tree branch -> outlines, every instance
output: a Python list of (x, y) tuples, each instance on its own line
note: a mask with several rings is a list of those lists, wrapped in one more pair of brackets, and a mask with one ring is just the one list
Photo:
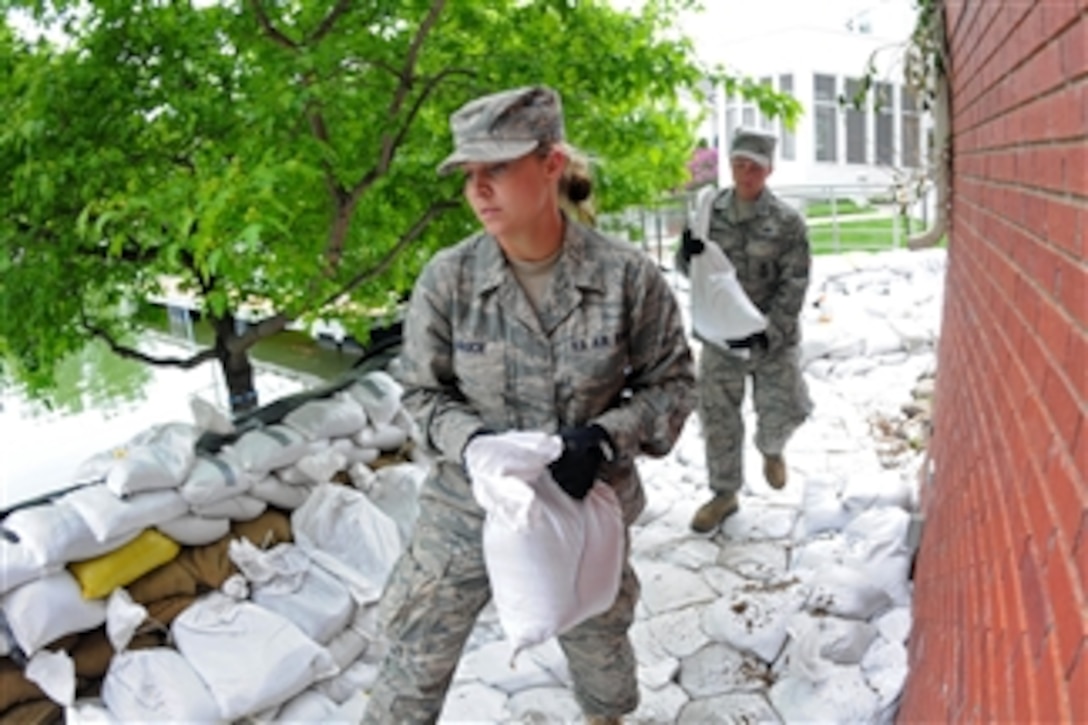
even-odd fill
[(250, 4), (257, 18), (259, 26), (264, 34), (275, 43), (280, 46), (289, 50), (298, 50), (298, 44), (283, 33), (273, 25), (260, 0), (250, 0)]
[(318, 42), (331, 31), (338, 19), (349, 10), (352, 4), (351, 0), (340, 0), (330, 11), (314, 31), (305, 39), (304, 43), (308, 45), (312, 45)]
[(399, 254), (422, 234), (431, 221), (449, 209), (455, 208), (461, 203), (457, 197), (433, 202), (407, 231), (400, 238), (391, 250), (382, 257), (376, 265), (357, 274), (346, 282), (338, 291), (330, 295), (319, 305), (317, 310), (333, 303), (340, 297), (364, 282), (383, 274), (388, 269)]
[(174, 367), (182, 369), (191, 369), (205, 362), (216, 359), (216, 351), (212, 348), (207, 348), (194, 355), (187, 358), (167, 357), (156, 357), (120, 343), (103, 328), (89, 321), (81, 311), (81, 324), (91, 335), (103, 340), (114, 353), (122, 357), (153, 365), (164, 367)]
[(243, 335), (232, 338), (227, 344), (227, 348), (233, 355), (246, 350), (262, 339), (284, 330), (293, 319), (287, 315), (278, 313), (260, 321), (255, 325), (251, 325)]

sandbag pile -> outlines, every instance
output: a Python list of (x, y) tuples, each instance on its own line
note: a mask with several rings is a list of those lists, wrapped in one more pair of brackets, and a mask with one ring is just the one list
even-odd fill
[[(421, 467), (407, 461), (413, 426), (400, 405), (400, 388), (387, 373), (373, 370), (330, 396), (303, 401), (276, 422), (245, 431), (212, 453), (196, 445), (203, 432), (230, 433), (205, 404), (193, 406), (197, 422), (155, 425), (124, 444), (89, 458), (74, 472), (72, 489), (7, 513), (0, 524), (0, 722), (54, 722), (66, 712), (69, 721), (107, 716), (119, 721), (328, 720), (372, 679), (380, 653), (373, 622), (373, 607), (413, 524)], [(118, 636), (120, 610), (133, 622), (131, 636)]]
[(935, 348), (941, 311), (946, 254), (944, 249), (936, 248), (931, 250), (848, 254), (822, 257), (818, 275), (814, 274), (802, 314), (803, 336), (801, 347), (802, 364), (808, 374), (824, 379), (858, 375), (879, 364), (898, 364), (909, 355)]

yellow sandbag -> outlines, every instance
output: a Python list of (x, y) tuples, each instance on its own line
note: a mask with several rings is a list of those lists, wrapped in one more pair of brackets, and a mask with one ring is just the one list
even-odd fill
[(154, 529), (148, 528), (128, 543), (104, 555), (84, 561), (70, 563), (69, 568), (79, 583), (83, 597), (90, 599), (108, 596), (113, 590), (126, 585), (176, 557), (182, 549), (178, 543)]

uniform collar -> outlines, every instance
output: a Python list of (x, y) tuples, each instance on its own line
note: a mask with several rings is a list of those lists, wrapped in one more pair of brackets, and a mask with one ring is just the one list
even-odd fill
[[(559, 280), (566, 280), (576, 288), (601, 290), (604, 286), (600, 266), (591, 263), (587, 250), (587, 241), (591, 232), (585, 227), (572, 219), (564, 212), (564, 233), (562, 250), (554, 268), (553, 289), (560, 290)], [(484, 295), (500, 287), (509, 276), (508, 263), (497, 240), (493, 235), (483, 232), (476, 239), (475, 283), (474, 288), (475, 296)]]

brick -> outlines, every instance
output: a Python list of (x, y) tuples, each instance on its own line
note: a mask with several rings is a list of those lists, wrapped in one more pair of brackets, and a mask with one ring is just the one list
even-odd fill
[(1036, 666), (1036, 678), (1038, 683), (1036, 706), (1037, 722), (1056, 723), (1069, 721), (1069, 705), (1068, 694), (1064, 677), (1059, 671), (1054, 643), (1052, 640), (1049, 645), (1043, 652)]
[(1047, 495), (1051, 502), (1055, 515), (1054, 519), (1058, 527), (1062, 540), (1071, 546), (1076, 542), (1080, 526), (1088, 509), (1088, 494), (1085, 490), (1083, 473), (1078, 473), (1072, 461), (1071, 453), (1062, 452), (1051, 457), (1045, 473), (1045, 479), (1047, 483)]
[(1075, 573), (1079, 585), (1082, 591), (1088, 591), (1088, 510), (1082, 514), (1078, 535), (1075, 536), (1073, 551), (1073, 561), (1076, 567)]
[(1037, 721), (1034, 715), (1033, 702), (1035, 696), (1036, 684), (1033, 671), (1027, 666), (1031, 658), (1030, 649), (1026, 644), (1027, 634), (1020, 634), (1010, 654), (1011, 668), (1009, 686), (1012, 696), (1012, 716), (1011, 720), (1024, 723)]
[(1052, 551), (1046, 564), (1046, 589), (1054, 614), (1052, 633), (1057, 656), (1058, 670), (1063, 678), (1073, 670), (1080, 643), (1088, 634), (1085, 625), (1085, 613), (1088, 606), (1084, 591), (1075, 580), (1070, 559), (1073, 552), (1072, 544), (1061, 544)]
[(1088, 146), (1083, 141), (1079, 143), (1075, 142), (1067, 149), (1067, 158), (1066, 177), (1064, 183), (1067, 192), (1079, 196), (1082, 200), (1088, 196)]
[[(1040, 306), (1035, 323), (1036, 336), (1041, 340), (1047, 356), (1051, 361), (1051, 368), (1063, 366), (1065, 353), (1068, 348), (1070, 336), (1074, 334), (1072, 322), (1061, 309), (1052, 304), (1045, 304)], [(1044, 389), (1043, 395), (1045, 400), (1049, 400)]]
[(1085, 35), (1088, 31), (1086, 24), (1082, 17), (1081, 21), (1070, 27), (1056, 41), (1061, 50), (1062, 64), (1062, 74), (1064, 78), (1073, 78), (1088, 72), (1088, 52), (1086, 48)]
[[(1068, 682), (1068, 689), (1071, 694), (1082, 693), (1088, 693), (1088, 638), (1081, 642), (1080, 652), (1073, 670)], [(1071, 700), (1071, 715), (1070, 722), (1083, 723), (1088, 721), (1088, 697), (1074, 696)]]
[[(1069, 200), (1050, 197), (1045, 200), (1045, 214), (1048, 221), (1046, 238), (1056, 250), (1077, 257), (1080, 253), (1077, 231), (1077, 209)], [(1069, 158), (1063, 157), (1061, 161), (1062, 165), (1062, 178), (1059, 186), (1063, 189), (1068, 186), (1068, 179), (1074, 164)], [(1084, 160), (1088, 162), (1088, 154)]]
[(1071, 451), (1073, 447), (1076, 433), (1084, 414), (1064, 371), (1055, 368), (1048, 372), (1042, 387), (1042, 398), (1045, 402), (1049, 416), (1060, 439), (1064, 450)]
[(1052, 288), (1056, 298), (1071, 317), (1076, 320), (1083, 321), (1088, 317), (1088, 299), (1085, 292), (1085, 287), (1088, 283), (1088, 266), (1076, 263), (1061, 255), (1055, 262), (1055, 274)]
[(1041, 106), (1050, 114), (1048, 128), (1051, 132), (1047, 139), (1083, 139), (1085, 126), (1086, 114), (1084, 106), (1088, 101), (1088, 84), (1080, 83), (1070, 87), (1064, 87), (1049, 96), (1041, 102)]
[(1021, 580), (1020, 596), (1023, 602), (1023, 609), (1027, 625), (1027, 643), (1029, 647), (1028, 653), (1032, 660), (1037, 660), (1041, 653), (1049, 622), (1048, 608), (1039, 570), (1035, 543), (1030, 541), (1020, 554), (1019, 569)]
[[(1082, 404), (1088, 402), (1088, 362), (1088, 340), (1083, 332), (1074, 326), (1070, 331), (1063, 361), (1063, 368), (1070, 372), (1072, 382), (1078, 398)], [(1088, 320), (1078, 320), (1078, 326), (1088, 326)]]

